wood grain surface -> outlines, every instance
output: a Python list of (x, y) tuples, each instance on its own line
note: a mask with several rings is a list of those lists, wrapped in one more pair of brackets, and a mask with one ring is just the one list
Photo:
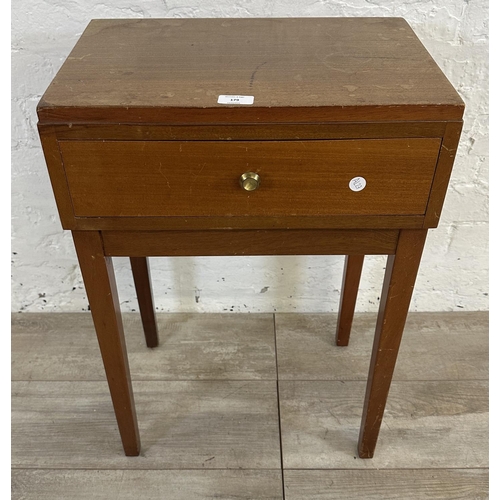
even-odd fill
[[(131, 374), (134, 381), (165, 380), (276, 380), (274, 325), (273, 314), (213, 314), (161, 313), (157, 314), (160, 345), (152, 351), (146, 347), (139, 313), (123, 313), (123, 320)], [(12, 363), (11, 374), (13, 380), (76, 381), (80, 380), (101, 381), (106, 379), (90, 313), (70, 313), (58, 314), (36, 313), (15, 315), (12, 325)]]
[(133, 460), (124, 455), (116, 427), (116, 420), (110, 400), (106, 382), (32, 382), (14, 382), (12, 386), (12, 408), (13, 412), (12, 439), (16, 444), (12, 454), (12, 465), (16, 468), (146, 469), (280, 469), (280, 451), (276, 381), (209, 381), (133, 382), (142, 443), (141, 455)]
[[(124, 320), (143, 441), (143, 455), (130, 460), (122, 454), (90, 314), (17, 313), (12, 316), (12, 449), (12, 498), (16, 500), (139, 498), (170, 498), (174, 500), (226, 498), (277, 500), (281, 497), (276, 378), (281, 378), (278, 385), (284, 458), (284, 489), (287, 500), (349, 500), (367, 497), (375, 500), (434, 499), (484, 500), (488, 494), (488, 312), (410, 313), (385, 417), (377, 455), (370, 461), (357, 459), (355, 451), (375, 316), (369, 313), (355, 315), (351, 343), (346, 349), (334, 346), (335, 314), (276, 314), (278, 370), (276, 374), (273, 315), (159, 314), (158, 321), (162, 335), (157, 350), (146, 349), (139, 313), (125, 314)], [(197, 380), (217, 377), (254, 379), (216, 382)], [(177, 381), (188, 374), (190, 382)]]
[(148, 258), (146, 257), (131, 257), (130, 261), (139, 308), (140, 312), (147, 346), (153, 348), (158, 346), (158, 335), (152, 286)]
[(182, 230), (217, 230), (236, 229), (247, 230), (254, 229), (258, 230), (279, 229), (402, 229), (415, 229), (422, 228), (424, 216), (375, 216), (363, 215), (357, 216), (345, 215), (336, 215), (332, 216), (267, 216), (255, 217), (251, 216), (231, 217), (123, 217), (78, 217), (71, 220), (71, 226), (78, 230), (125, 231), (137, 230), (141, 231)]
[(111, 395), (124, 450), (127, 456), (137, 456), (140, 451), (140, 439), (125, 341), (121, 317), (119, 300), (113, 266), (111, 258), (104, 255), (101, 236), (98, 232), (85, 232), (73, 231), (73, 238), (80, 268), (88, 298), (92, 316)]
[(280, 407), (284, 469), (429, 469), (455, 467), (460, 468), (488, 467), (488, 384), (487, 380), (475, 381), (455, 381), (393, 381), (375, 456), (369, 460), (361, 460), (356, 453), (363, 398), (366, 386), (366, 382), (336, 381), (280, 381)]
[[(403, 120), (408, 119), (461, 119), (464, 103), (403, 18), (366, 18), (236, 19), (134, 19), (92, 20), (38, 105), (38, 114), (41, 121), (97, 121), (185, 123), (233, 123)], [(255, 99), (254, 105), (233, 107), (216, 104), (220, 94), (253, 95)]]
[[(63, 141), (59, 143), (76, 216), (252, 216), (393, 215), (423, 215), (425, 211), (441, 141), (438, 137), (404, 139), (323, 141), (183, 141)], [(239, 186), (239, 177), (248, 170), (261, 176), (261, 186), (254, 192), (246, 191)], [(366, 179), (366, 188), (357, 192), (350, 189), (349, 184), (352, 179), (360, 176)]]
[(304, 471), (300, 470), (284, 471), (286, 500), (358, 500), (362, 498), (373, 500), (420, 500), (424, 499), (441, 500), (488, 500), (488, 471), (483, 469), (441, 469), (439, 470), (386, 470), (382, 471), (364, 470), (327, 470), (323, 471), (313, 470)]
[[(143, 263), (146, 256), (226, 255), (385, 254), (389, 257), (368, 382), (359, 457), (372, 457), (385, 405), (426, 229), (437, 226), (460, 136), (463, 102), (406, 22), (399, 18), (291, 18), (281, 19), (99, 19), (91, 22), (38, 104), (39, 130), (63, 227), (75, 230), (75, 240), (126, 454), (138, 454), (139, 441), (118, 302), (109, 255), (129, 256)], [(476, 365), (457, 351), (443, 349), (435, 358), (443, 367), (427, 373), (452, 374), (450, 380), (397, 381), (392, 388), (383, 425), (390, 429), (380, 440), (381, 453), (369, 462), (357, 459), (355, 450), (364, 381), (282, 380), (287, 377), (329, 375), (321, 360), (326, 347), (312, 357), (303, 337), (294, 355), (276, 352), (283, 340), (276, 322), (275, 349), (263, 342), (277, 361), (271, 370), (267, 359), (252, 369), (221, 363), (230, 375), (276, 376), (277, 380), (135, 382), (144, 443), (142, 456), (133, 462), (122, 455), (116, 435), (116, 423), (103, 381), (36, 381), (31, 378), (51, 369), (42, 363), (29, 367), (30, 354), (20, 366), (28, 381), (13, 382), (13, 467), (138, 469), (239, 469), (320, 468), (353, 469), (398, 469), (394, 484), (413, 479), (417, 489), (443, 494), (484, 496), (484, 483), (465, 471), (451, 490), (449, 468), (470, 469), (487, 467), (487, 380), (462, 380)], [(292, 471), (285, 482), (292, 496), (312, 498), (306, 471)], [(250, 194), (239, 189), (238, 178), (245, 171), (257, 171), (263, 180), (260, 189)], [(252, 95), (253, 106), (217, 104), (219, 94)], [(444, 488), (414, 470), (439, 468)], [(368, 186), (357, 194), (348, 190), (349, 179), (364, 176)], [(165, 481), (202, 498), (210, 484), (190, 490), (170, 477)], [(390, 499), (393, 490), (381, 491), (383, 475), (377, 475), (371, 492)], [(326, 495), (325, 476), (319, 472), (315, 496)], [(350, 484), (373, 478), (359, 470)], [(201, 356), (197, 349), (174, 350), (172, 360), (182, 352)], [(354, 494), (346, 479), (341, 498)], [(443, 352), (457, 355), (453, 363), (443, 359)], [(211, 372), (204, 363), (194, 363), (196, 370)], [(18, 475), (35, 482), (44, 475)], [(231, 477), (227, 489), (213, 495), (231, 495)], [(469, 474), (473, 486), (467, 491), (464, 478)], [(414, 373), (423, 373), (417, 356)], [(408, 499), (415, 492), (400, 487)]]
[(307, 140), (352, 139), (423, 138), (443, 137), (448, 121), (427, 121), (423, 122), (409, 120), (402, 122), (354, 122), (291, 124), (281, 123), (277, 124), (267, 123), (246, 125), (242, 124), (220, 125), (171, 125), (134, 123), (104, 124), (97, 123), (40, 125), (40, 127), (54, 131), (58, 140), (124, 140), (139, 141), (150, 140), (154, 141), (217, 140), (223, 141), (240, 140)]
[(54, 129), (49, 126), (39, 126), (38, 129), (43, 152), (56, 202), (60, 220), (62, 225), (66, 229), (72, 229), (74, 226), (74, 211), (60, 150)]
[(395, 255), (388, 256), (380, 300), (367, 384), (358, 450), (360, 458), (372, 458), (374, 453), (396, 362), (413, 291), (427, 235), (427, 230), (404, 230), (400, 232)]
[[(409, 312), (405, 328), (405, 332), (393, 377), (393, 381), (430, 380), (487, 380), (489, 371), (487, 357), (489, 336), (488, 312), (418, 313)], [(299, 314), (276, 314), (276, 326), (278, 357), (278, 371), (280, 380), (352, 380), (367, 381), (376, 317), (375, 313), (357, 313), (353, 319), (352, 333), (348, 348), (342, 349), (335, 345), (335, 329), (337, 314)]]
[[(280, 457), (276, 381), (211, 381), (133, 382), (142, 439), (142, 455), (133, 460), (123, 455), (120, 441), (116, 435), (116, 422), (106, 382), (45, 382), (32, 381), (12, 383), (12, 467), (17, 468), (125, 469), (280, 469)], [(346, 468), (352, 469), (405, 468), (412, 469), (488, 467), (488, 381), (459, 381), (393, 382), (376, 456), (370, 461), (357, 458), (356, 448), (365, 382), (359, 381), (279, 381), (282, 446), (285, 468), (312, 469)]]
[[(274, 325), (272, 314), (213, 314), (157, 313), (161, 345), (155, 350), (146, 349), (139, 313), (122, 313), (132, 380), (277, 380), (274, 344), (274, 326), (278, 350), (278, 372), (280, 380), (349, 380), (366, 381), (376, 318), (376, 313), (357, 313), (354, 318), (349, 349), (339, 349), (333, 341), (337, 314), (277, 314)], [(394, 375), (394, 380), (484, 380), (488, 378), (488, 312), (410, 313), (405, 328), (405, 334)], [(43, 312), (15, 314), (12, 321), (12, 357), (11, 376), (14, 381), (42, 380), (49, 381), (106, 380), (90, 313), (73, 313), (55, 314)]]
[(339, 346), (348, 346), (350, 335), (358, 292), (364, 259), (364, 255), (347, 255), (345, 259), (340, 298), (339, 309), (336, 332), (336, 344)]
[[(148, 500), (164, 500), (166, 490), (171, 500), (212, 500), (216, 498), (250, 500), (283, 500), (281, 488), (281, 471), (184, 470), (150, 471), (118, 470), (40, 470), (14, 470), (12, 478), (13, 500), (66, 500), (69, 496), (76, 500), (98, 499), (107, 500), (114, 497), (118, 491), (122, 500), (134, 500), (147, 496)], [(361, 497), (373, 500), (420, 500), (427, 497), (436, 500), (488, 500), (488, 471), (483, 469), (439, 469), (431, 471), (425, 470), (306, 470), (284, 471), (286, 500), (357, 500)]]
[(232, 500), (283, 500), (282, 494), (281, 475), (279, 470), (143, 470), (16, 470), (12, 477), (13, 500), (90, 500), (108, 500), (116, 498), (123, 500), (136, 500), (140, 498), (150, 500), (213, 500), (217, 499)]
[(104, 231), (102, 234), (106, 255), (115, 256), (199, 256), (259, 255), (325, 255), (361, 253), (366, 254), (391, 254), (395, 251), (399, 232), (395, 230), (313, 230), (234, 230), (194, 231)]
[(439, 221), (447, 190), (454, 162), (457, 153), (463, 122), (451, 122), (447, 124), (446, 130), (444, 135), (434, 178), (425, 217), (424, 227), (437, 227)]

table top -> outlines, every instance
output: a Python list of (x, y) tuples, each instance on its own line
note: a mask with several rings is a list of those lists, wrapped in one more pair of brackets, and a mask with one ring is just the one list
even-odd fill
[[(293, 19), (248, 18), (244, 19), (102, 19), (92, 20), (38, 104), (40, 122), (217, 123), (261, 123), (412, 120), (461, 120), (464, 107), (462, 100), (404, 19), (400, 18), (307, 18)], [(252, 105), (218, 104), (219, 95), (253, 96)]]

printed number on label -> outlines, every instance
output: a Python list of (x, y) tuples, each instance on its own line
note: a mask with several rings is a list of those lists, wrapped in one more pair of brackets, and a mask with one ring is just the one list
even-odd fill
[(349, 183), (349, 188), (353, 191), (357, 192), (363, 190), (366, 186), (366, 179), (362, 177), (354, 177)]

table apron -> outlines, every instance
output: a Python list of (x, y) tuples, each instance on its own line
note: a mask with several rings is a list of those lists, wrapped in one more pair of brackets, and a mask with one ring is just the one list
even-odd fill
[(182, 231), (178, 230), (166, 231), (101, 231), (105, 256), (216, 256), (259, 255), (340, 255), (361, 254), (365, 255), (376, 254), (389, 255), (395, 253), (399, 235), (399, 230), (368, 229), (364, 230), (346, 229), (273, 229), (269, 230), (200, 230)]

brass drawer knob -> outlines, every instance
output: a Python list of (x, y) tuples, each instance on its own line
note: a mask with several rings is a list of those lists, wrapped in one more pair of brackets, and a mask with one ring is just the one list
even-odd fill
[(240, 177), (239, 181), (242, 188), (247, 191), (253, 191), (257, 189), (260, 185), (261, 180), (260, 176), (256, 173), (252, 172), (244, 172)]

